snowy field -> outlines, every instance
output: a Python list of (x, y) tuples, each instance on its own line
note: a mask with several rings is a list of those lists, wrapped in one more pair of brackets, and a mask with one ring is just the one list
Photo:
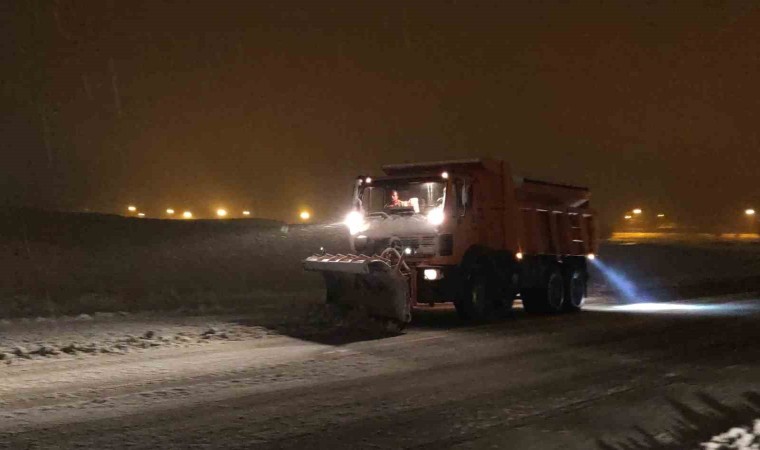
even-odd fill
[[(341, 226), (317, 225), (291, 225), (261, 220), (195, 221), (137, 219), (114, 216), (5, 211), (0, 217), (0, 318), (27, 317), (31, 318), (111, 312), (136, 312), (148, 310), (211, 312), (237, 311), (265, 308), (281, 302), (282, 295), (300, 295), (311, 290), (317, 297), (323, 287), (319, 275), (302, 271), (300, 260), (323, 247), (331, 253), (346, 252), (346, 230)], [(655, 300), (760, 290), (760, 246), (755, 242), (700, 241), (691, 243), (646, 242), (619, 240), (601, 245), (599, 261), (634, 287), (638, 294)], [(591, 295), (621, 294), (620, 283), (592, 269)]]
[(319, 250), (320, 245), (336, 248), (345, 245), (342, 228), (288, 226), (278, 222), (254, 220), (196, 221), (136, 219), (113, 216), (39, 213), (0, 215), (0, 318), (75, 315), (82, 313), (185, 309), (197, 311), (256, 308), (278, 294), (321, 287), (321, 280), (317, 275), (303, 273), (299, 263), (303, 257)]

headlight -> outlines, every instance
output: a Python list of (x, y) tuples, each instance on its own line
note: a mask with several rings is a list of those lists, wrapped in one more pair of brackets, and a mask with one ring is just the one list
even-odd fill
[(367, 229), (367, 225), (365, 221), (362, 213), (358, 211), (351, 211), (346, 217), (344, 221), (344, 225), (348, 227), (351, 234), (353, 235)]
[(437, 269), (426, 269), (423, 271), (424, 279), (427, 280), (431, 281), (438, 280), (442, 278), (443, 278), (443, 274), (441, 270)]
[(435, 208), (427, 214), (427, 218), (430, 223), (434, 225), (440, 225), (444, 220), (444, 214), (442, 208)]

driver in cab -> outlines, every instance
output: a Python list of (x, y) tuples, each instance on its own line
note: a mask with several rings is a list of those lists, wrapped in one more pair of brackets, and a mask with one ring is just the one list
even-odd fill
[(392, 192), (391, 190), (391, 200), (386, 206), (386, 208), (391, 208), (408, 207), (410, 202), (406, 201), (403, 201), (399, 199), (399, 195), (397, 190), (393, 190)]

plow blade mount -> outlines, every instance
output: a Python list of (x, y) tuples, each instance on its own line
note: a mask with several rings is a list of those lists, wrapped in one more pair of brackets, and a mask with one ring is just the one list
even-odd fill
[(310, 256), (303, 261), (304, 270), (321, 272), (325, 280), (327, 292), (326, 299), (328, 303), (364, 310), (371, 316), (397, 321), (403, 324), (408, 323), (411, 319), (409, 284), (409, 270), (400, 255), (395, 261), (383, 256), (347, 255), (332, 255), (327, 254)]

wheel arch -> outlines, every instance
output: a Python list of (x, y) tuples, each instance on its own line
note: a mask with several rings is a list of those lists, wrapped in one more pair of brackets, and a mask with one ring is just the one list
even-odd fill
[(486, 270), (488, 271), (493, 270), (493, 250), (483, 245), (476, 244), (471, 246), (470, 246), (464, 254), (459, 265), (459, 269), (463, 275), (471, 273), (477, 269)]

